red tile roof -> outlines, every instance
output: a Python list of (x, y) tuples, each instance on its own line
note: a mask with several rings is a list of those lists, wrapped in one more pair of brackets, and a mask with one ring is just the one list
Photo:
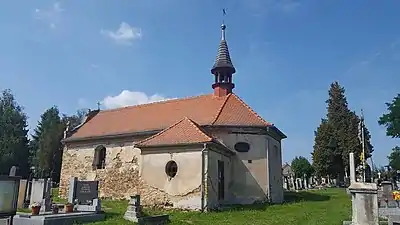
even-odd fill
[(257, 114), (235, 94), (231, 94), (221, 97), (214, 96), (213, 94), (208, 94), (194, 97), (164, 101), (115, 109), (101, 111), (75, 131), (69, 139), (91, 138), (96, 137), (119, 134), (126, 134), (145, 131), (162, 130), (170, 126), (185, 117), (189, 118), (201, 126), (206, 125), (255, 126), (268, 126), (273, 125), (263, 119)]
[(163, 145), (188, 144), (205, 143), (213, 141), (213, 138), (209, 135), (203, 130), (193, 121), (186, 117), (171, 126), (156, 134), (135, 144), (137, 146), (156, 146)]

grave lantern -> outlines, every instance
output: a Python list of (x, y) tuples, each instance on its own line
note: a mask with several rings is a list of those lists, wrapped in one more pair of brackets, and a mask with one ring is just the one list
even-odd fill
[(19, 189), (20, 177), (8, 176), (6, 176), (0, 175), (0, 218), (3, 217), (11, 217), (15, 215), (16, 215)]

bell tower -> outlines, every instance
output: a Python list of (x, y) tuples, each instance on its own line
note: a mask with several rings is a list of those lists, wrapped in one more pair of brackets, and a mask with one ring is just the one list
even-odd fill
[[(232, 80), (232, 75), (236, 72), (235, 68), (232, 63), (229, 52), (228, 47), (225, 36), (226, 26), (223, 22), (221, 28), (221, 42), (220, 40), (217, 56), (214, 64), (210, 72), (215, 76), (215, 81), (212, 87), (214, 90), (214, 95), (221, 97), (230, 94), (235, 86)], [(225, 10), (224, 13), (225, 16)]]

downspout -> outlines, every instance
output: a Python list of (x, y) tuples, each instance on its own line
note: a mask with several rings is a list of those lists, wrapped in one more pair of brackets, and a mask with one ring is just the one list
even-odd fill
[(205, 154), (207, 150), (207, 143), (204, 143), (203, 145), (203, 149), (201, 151), (201, 158), (202, 162), (201, 171), (201, 212), (204, 212), (205, 204), (205, 170)]

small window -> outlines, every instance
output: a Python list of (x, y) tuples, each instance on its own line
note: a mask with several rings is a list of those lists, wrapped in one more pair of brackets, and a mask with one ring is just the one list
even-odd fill
[(174, 161), (170, 161), (166, 164), (165, 171), (167, 175), (170, 179), (175, 177), (177, 173), (178, 169), (177, 163)]
[(93, 169), (104, 169), (105, 167), (106, 152), (106, 148), (102, 145), (100, 145), (96, 147), (95, 150), (93, 162)]
[(250, 145), (248, 143), (244, 142), (239, 142), (235, 144), (234, 147), (236, 151), (241, 152), (248, 152), (250, 148)]

